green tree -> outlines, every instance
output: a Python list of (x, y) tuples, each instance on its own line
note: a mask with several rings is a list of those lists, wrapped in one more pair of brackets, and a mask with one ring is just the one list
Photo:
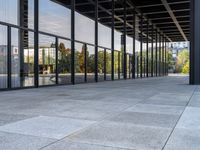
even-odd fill
[(59, 73), (69, 73), (71, 69), (71, 50), (67, 48), (66, 50), (65, 45), (64, 43), (60, 43), (58, 48), (59, 52), (58, 63), (58, 69)]
[(181, 73), (183, 69), (183, 68), (186, 64), (187, 63), (189, 62), (189, 51), (186, 49), (182, 50), (178, 55), (176, 65), (176, 72)]
[(184, 74), (188, 74), (189, 72), (189, 62), (188, 60), (184, 66), (183, 65), (182, 73)]

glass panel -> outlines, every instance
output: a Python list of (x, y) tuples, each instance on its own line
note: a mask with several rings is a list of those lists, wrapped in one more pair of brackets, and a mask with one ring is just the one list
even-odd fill
[(11, 79), (12, 81), (11, 86), (16, 88), (17, 87), (21, 87), (34, 86), (34, 34), (35, 33), (26, 31), (13, 28), (12, 27), (11, 34), (11, 61), (12, 69), (11, 67), (12, 74)]
[(70, 38), (71, 34), (71, 10), (66, 7), (63, 6), (65, 5), (69, 5), (70, 4), (70, 0), (65, 1), (65, 3), (66, 4), (60, 5), (63, 3), (57, 3), (56, 1), (50, 0), (39, 0), (39, 30), (42, 31), (49, 33), (54, 34), (61, 36)]
[(55, 41), (55, 37), (48, 36), (40, 34), (39, 35), (39, 85), (51, 85), (56, 83), (56, 75), (55, 71), (56, 67), (56, 54)]
[(71, 41), (60, 39), (58, 41), (58, 83), (61, 84), (67, 84), (71, 83)]
[(133, 52), (133, 39), (131, 37), (127, 36), (126, 37), (126, 52), (130, 54), (134, 53)]
[(111, 29), (110, 28), (103, 25), (99, 23), (98, 26), (98, 45), (101, 46), (108, 48), (111, 48)]
[(95, 36), (94, 38), (95, 34), (95, 22), (91, 19), (88, 18), (76, 12), (75, 13), (75, 38), (76, 40), (88, 43), (94, 44)]
[[(106, 9), (104, 10), (99, 7), (98, 10), (99, 16), (103, 16), (103, 18), (99, 17), (98, 22), (99, 20), (98, 27), (98, 45), (106, 48), (111, 49), (111, 30), (110, 23), (108, 26), (108, 22), (111, 21), (111, 14), (106, 12)], [(112, 1), (108, 1), (105, 3), (104, 4), (103, 0), (99, 0), (99, 3), (101, 3), (101, 6), (105, 8), (112, 8)]]
[(120, 79), (124, 79), (124, 69), (123, 71), (124, 67), (123, 68), (124, 65), (124, 53), (122, 51), (124, 50), (121, 50), (120, 55)]
[(7, 27), (3, 26), (0, 25), (0, 67), (1, 65), (0, 70), (0, 89), (7, 88), (7, 80), (8, 76), (7, 75), (7, 48), (8, 50), (7, 43)]
[(119, 59), (120, 55), (118, 54), (121, 54), (117, 51), (114, 51), (114, 79), (119, 79)]
[(100, 81), (104, 81), (105, 69), (105, 56), (104, 49), (102, 48), (98, 48), (98, 80)]
[(123, 34), (115, 30), (114, 35), (114, 49), (118, 51), (122, 50), (121, 49), (121, 34)]
[(85, 82), (85, 53), (86, 45), (81, 43), (75, 43), (75, 83), (81, 83)]
[(18, 25), (18, 10), (19, 12), (18, 6), (19, 0), (0, 0), (0, 20), (4, 22), (13, 24)]
[[(34, 29), (34, 0), (28, 0), (28, 24), (28, 28), (33, 29)], [(24, 5), (24, 8), (26, 8), (26, 5)], [(27, 10), (24, 11), (27, 12)], [(27, 0), (23, 0), (26, 1), (27, 1)]]
[(34, 0), (19, 0), (19, 4), (20, 8), (19, 10), (20, 16), (20, 20), (19, 22), (22, 27), (34, 29)]
[(131, 78), (130, 77), (130, 63), (129, 54), (127, 54), (127, 58), (126, 59), (127, 61), (126, 66), (127, 64), (126, 68), (127, 66), (126, 72), (127, 70), (127, 79)]
[(12, 65), (11, 69), (12, 73), (11, 80), (12, 80), (11, 85), (13, 87), (21, 87), (21, 83), (22, 83), (20, 79), (20, 60), (21, 62), (20, 56), (19, 37), (19, 30), (14, 28), (12, 28), (11, 33), (11, 38), (12, 36), (11, 43), (11, 67)]
[(106, 80), (111, 80), (111, 74), (112, 76), (111, 70), (112, 72), (111, 64), (112, 66), (111, 61), (112, 61), (111, 58), (111, 50), (106, 49)]
[(23, 81), (23, 86), (34, 86), (34, 34), (35, 33), (31, 32), (24, 31), (23, 34), (26, 35), (22, 43), (23, 45), (24, 54), (21, 55), (24, 55), (24, 64), (22, 61), (22, 68), (23, 68), (21, 73), (21, 77)]
[(87, 45), (87, 51), (86, 55), (87, 61), (86, 59), (87, 63), (87, 82), (94, 82), (95, 80), (95, 50), (94, 46)]

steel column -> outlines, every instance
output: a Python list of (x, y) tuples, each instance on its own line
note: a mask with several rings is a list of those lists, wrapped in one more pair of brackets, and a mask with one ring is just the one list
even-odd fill
[(55, 40), (55, 44), (56, 56), (55, 55), (56, 59), (55, 57), (56, 67), (55, 66), (56, 73), (56, 84), (58, 84), (58, 72), (59, 74), (58, 69), (58, 39), (56, 36)]
[(136, 20), (135, 9), (134, 7), (133, 16), (133, 48), (132, 63), (132, 78), (135, 79), (135, 66), (136, 68), (135, 64), (136, 66), (135, 62), (136, 56), (135, 57), (136, 51), (135, 47), (136, 48), (135, 40), (136, 38), (135, 39), (136, 33)]
[(38, 20), (39, 22), (39, 0), (35, 0), (34, 3), (34, 31), (35, 29), (34, 36), (34, 73), (35, 79), (34, 77), (34, 82), (36, 89), (39, 85), (39, 64), (38, 60), (39, 62), (38, 56), (39, 58), (39, 52), (38, 54), (39, 48), (39, 36), (38, 32), (39, 26)]
[(95, 0), (95, 81), (98, 82), (98, 0)]
[(12, 54), (11, 49), (11, 28), (9, 25), (7, 28), (7, 35), (8, 33), (7, 38), (8, 50), (7, 59), (7, 63), (8, 71), (7, 69), (8, 74), (8, 78), (7, 85), (8, 89), (11, 89), (11, 81), (12, 83), (11, 79), (12, 81), (11, 76), (11, 71), (12, 73), (11, 67), (12, 67), (11, 63), (12, 59), (11, 61), (12, 56), (11, 52)]
[(146, 76), (148, 79), (149, 75), (149, 22), (147, 19), (147, 30), (146, 43)]
[(165, 75), (167, 75), (167, 42), (165, 37)]
[(114, 9), (115, 7), (115, 3), (114, 2), (116, 1), (112, 0), (112, 21), (111, 36), (111, 79), (114, 80), (114, 25), (115, 25), (114, 21), (115, 21), (114, 17), (115, 13)]
[(162, 44), (163, 42), (162, 47), (162, 74), (164, 77), (164, 53), (165, 55), (164, 50), (164, 36), (163, 34)]
[(141, 23), (140, 27), (141, 25), (140, 36), (141, 36), (140, 39), (140, 76), (142, 79), (143, 75), (143, 55), (142, 57), (143, 49), (143, 13), (141, 16)]
[(75, 0), (71, 0), (71, 80), (72, 84), (75, 84), (75, 69), (74, 65), (75, 57)]
[(190, 11), (191, 9), (190, 26), (191, 33), (190, 36), (190, 84), (196, 85), (200, 85), (200, 41), (200, 20), (199, 16), (200, 12), (200, 1), (198, 0), (191, 0)]
[(124, 54), (123, 58), (124, 56), (124, 63), (123, 61), (124, 67), (123, 65), (124, 71), (124, 79), (127, 79), (127, 65), (126, 50), (126, 34), (127, 30), (126, 27), (126, 12), (127, 14), (126, 10), (127, 12), (126, 0), (123, 0), (124, 14), (123, 13), (124, 17), (123, 15), (124, 19), (124, 32), (123, 41), (124, 45), (123, 43), (124, 48), (123, 46)]
[(154, 28), (152, 24), (152, 30), (151, 34), (152, 32), (151, 37), (152, 37), (151, 42), (151, 77), (153, 77), (154, 72), (153, 74), (154, 70), (153, 67), (154, 69), (153, 64), (154, 62), (153, 55), (154, 54), (153, 51), (154, 46), (153, 48), (154, 44), (153, 41), (154, 43)]
[(156, 73), (156, 78), (158, 75), (158, 31), (156, 29), (156, 51), (155, 58), (156, 56), (155, 65), (156, 69), (155, 67), (156, 71), (155, 69)]
[(159, 76), (161, 76), (161, 32), (159, 35)]

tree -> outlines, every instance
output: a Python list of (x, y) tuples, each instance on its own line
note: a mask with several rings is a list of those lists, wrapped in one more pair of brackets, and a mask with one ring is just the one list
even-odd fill
[(182, 50), (178, 55), (176, 65), (176, 72), (180, 73), (183, 72), (183, 67), (188, 63), (189, 65), (189, 51), (186, 49)]
[(58, 69), (59, 73), (69, 73), (71, 69), (71, 50), (67, 48), (66, 50), (65, 45), (64, 43), (60, 43), (58, 48), (59, 52), (58, 63)]
[(188, 60), (184, 66), (183, 65), (182, 73), (187, 74), (189, 73), (189, 62)]

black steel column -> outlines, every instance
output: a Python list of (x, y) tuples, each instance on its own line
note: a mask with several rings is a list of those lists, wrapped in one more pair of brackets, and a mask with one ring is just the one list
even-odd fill
[(88, 60), (87, 55), (87, 44), (84, 44), (84, 62), (85, 74), (85, 78), (84, 79), (86, 83), (87, 81), (87, 58)]
[(106, 64), (107, 64), (106, 59), (106, 49), (104, 47), (104, 79), (106, 82), (106, 71), (107, 73), (106, 69), (107, 71)]
[(167, 75), (167, 61), (166, 63), (167, 55), (167, 50), (166, 41), (166, 37), (165, 40), (165, 75)]
[(95, 0), (95, 81), (98, 82), (98, 0)]
[(8, 71), (7, 69), (8, 77), (7, 87), (10, 89), (11, 87), (11, 74), (12, 70), (11, 69), (12, 67), (11, 62), (12, 60), (11, 59), (12, 55), (11, 52), (12, 54), (11, 49), (11, 28), (9, 25), (7, 28), (7, 35), (8, 33), (7, 38), (8, 49), (7, 60), (7, 65), (8, 69), (7, 67)]
[(159, 76), (161, 76), (161, 32), (159, 35)]
[(165, 71), (164, 64), (164, 53), (165, 55), (164, 50), (165, 52), (164, 47), (164, 36), (163, 34), (163, 39), (162, 52), (162, 74), (164, 77), (164, 69)]
[(152, 30), (151, 35), (152, 39), (151, 40), (151, 77), (153, 77), (154, 72), (153, 74), (154, 70), (153, 67), (154, 69), (153, 65), (154, 61), (153, 56), (154, 52), (153, 54), (154, 42), (153, 44), (154, 40), (154, 28), (152, 24)]
[(137, 56), (137, 78), (139, 78), (139, 56)]
[(39, 64), (38, 60), (39, 62), (38, 56), (39, 58), (39, 52), (38, 54), (39, 48), (39, 36), (38, 31), (39, 25), (38, 20), (39, 22), (39, 14), (38, 16), (39, 10), (39, 0), (35, 0), (34, 3), (34, 31), (35, 29), (34, 36), (34, 49), (35, 47), (34, 52), (34, 77), (35, 75), (34, 81), (35, 87), (38, 87), (39, 85)]
[(112, 31), (111, 35), (112, 33), (111, 38), (111, 66), (112, 64), (111, 69), (112, 69), (111, 72), (111, 79), (114, 80), (114, 24), (115, 26), (114, 20), (115, 22), (114, 17), (115, 13), (114, 10), (115, 5), (114, 0), (112, 0), (112, 29), (111, 33)]
[(135, 10), (134, 8), (133, 15), (133, 48), (132, 63), (132, 78), (135, 79), (135, 66), (136, 68), (135, 64), (136, 66), (135, 62), (136, 56), (136, 52), (134, 51), (136, 51), (135, 47), (136, 49), (135, 41), (136, 37), (135, 39), (136, 33), (136, 19)]
[(200, 41), (200, 16), (199, 18), (200, 10), (200, 1), (198, 0), (191, 0), (190, 11), (191, 9), (190, 32), (191, 30), (190, 39), (190, 84), (199, 85), (200, 83)]
[(127, 33), (126, 26), (126, 10), (127, 12), (126, 0), (123, 1), (124, 13), (124, 17), (123, 15), (124, 19), (124, 28), (123, 26), (124, 30), (123, 40), (123, 44), (124, 48), (123, 46), (124, 54), (124, 63), (123, 61), (124, 67), (123, 65), (124, 73), (124, 79), (127, 79), (127, 65), (126, 50), (126, 31)]
[(155, 57), (156, 57), (155, 61), (155, 65), (156, 77), (158, 76), (158, 31), (156, 29), (156, 52)]
[(58, 84), (58, 73), (59, 75), (58, 68), (58, 39), (56, 36), (55, 43), (56, 56), (55, 60), (56, 64), (55, 71), (56, 69), (56, 84)]
[(140, 36), (140, 76), (142, 79), (143, 75), (143, 55), (142, 57), (143, 49), (143, 14), (141, 15), (141, 19), (140, 28), (141, 26), (140, 34), (141, 38)]
[(147, 30), (146, 43), (146, 76), (148, 79), (149, 75), (149, 20), (147, 20)]
[(74, 65), (75, 57), (75, 0), (71, 0), (71, 80), (72, 84), (75, 84), (75, 69)]

